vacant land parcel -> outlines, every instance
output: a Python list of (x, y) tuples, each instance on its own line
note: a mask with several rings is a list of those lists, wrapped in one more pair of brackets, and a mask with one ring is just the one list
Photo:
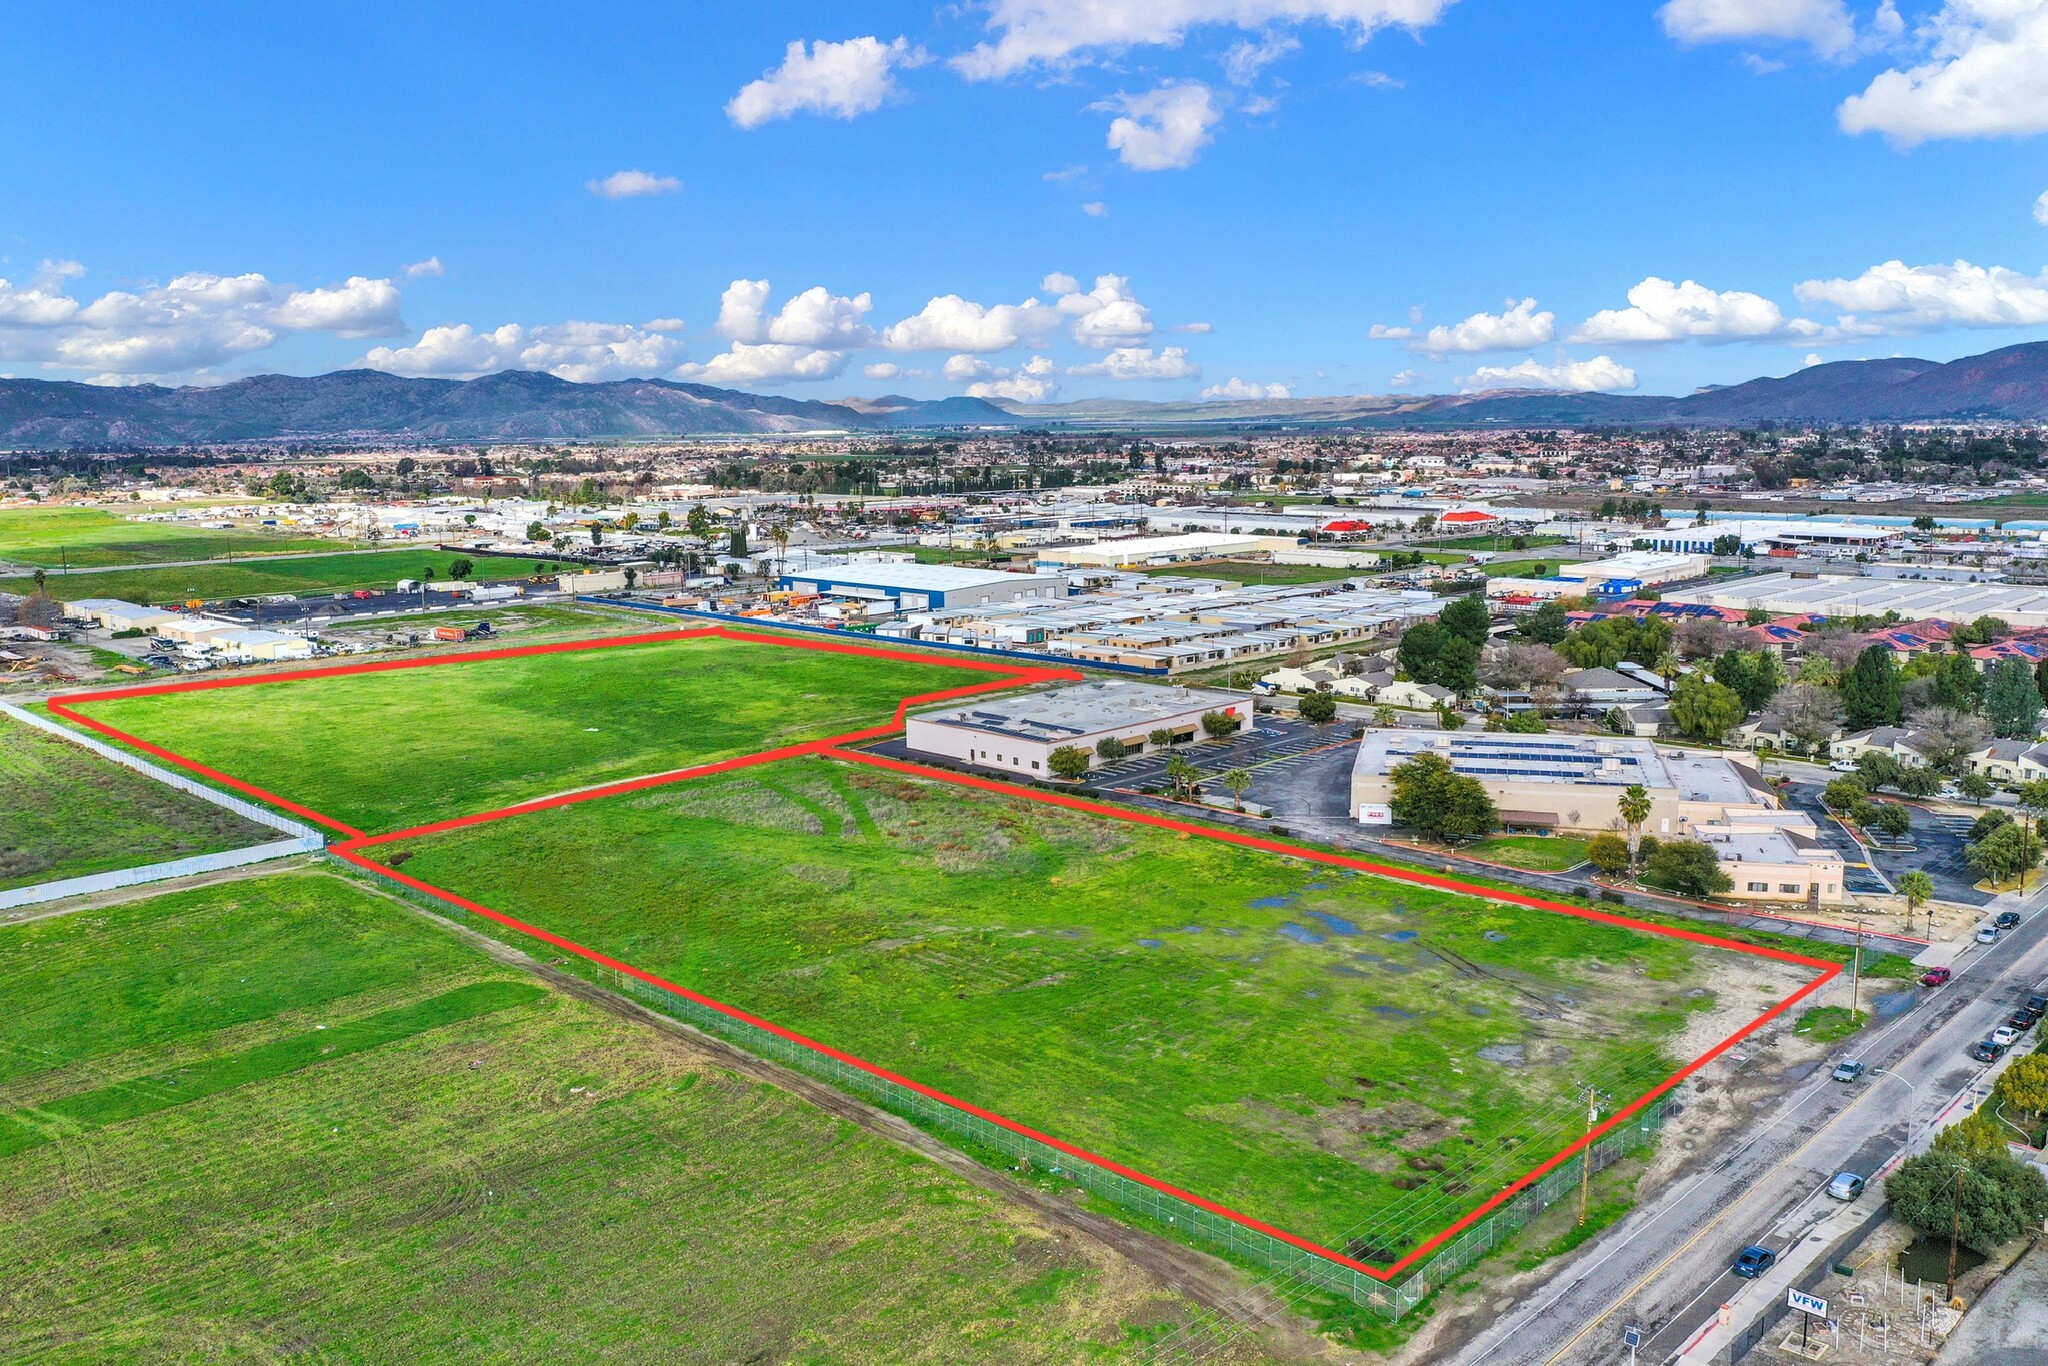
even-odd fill
[[(83, 574), (52, 573), (45, 578), (48, 591), (61, 599), (112, 598), (138, 603), (175, 603), (280, 594), (306, 595), (367, 588), (389, 588), (400, 579), (445, 580), (456, 554), (424, 546), (413, 549), (335, 554), (294, 555), (284, 558), (146, 568), (105, 569)], [(528, 578), (552, 560), (475, 556), (470, 577), (477, 581)], [(0, 591), (24, 593), (33, 586), (30, 577), (0, 578)]]
[(100, 508), (58, 506), (0, 509), (0, 560), (43, 567), (106, 565), (208, 559), (233, 554), (254, 554), (335, 549), (334, 539), (240, 528), (210, 529), (191, 524), (140, 521)]
[(217, 807), (153, 781), (67, 742), (0, 716), (0, 890), (252, 845), (277, 838), (276, 833)]
[(1606, 923), (1391, 882), (1274, 854), (830, 759), (807, 757), (365, 847), (361, 855), (1007, 1118), (1352, 1257), (1388, 1264), (1569, 1144), (1585, 1127), (1574, 1086), (1592, 1080), (1615, 1097), (1636, 1098), (1813, 976), (1812, 971)]
[(967, 1181), (783, 1093), (720, 1068), (695, 1049), (536, 984), (382, 898), (334, 876), (300, 873), (176, 895), (0, 931), (0, 1360), (615, 1361), (1064, 1362), (1139, 1360), (1142, 1336), (1190, 1316), (1191, 1308), (1097, 1243), (1058, 1232)]
[(963, 668), (935, 660), (820, 649), (742, 633), (665, 633), (501, 657), (442, 656), (426, 665), (365, 672), (319, 671), (288, 681), (251, 681), (80, 701), (76, 712), (365, 831), (399, 829), (574, 789), (707, 763), (887, 723), (905, 696), (1003, 684), (1018, 671), (994, 667)]

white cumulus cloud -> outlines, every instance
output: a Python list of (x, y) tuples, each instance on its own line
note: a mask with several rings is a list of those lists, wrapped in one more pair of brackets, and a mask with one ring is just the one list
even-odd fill
[(1670, 0), (1658, 13), (1667, 34), (1685, 43), (1762, 40), (1805, 43), (1824, 56), (1841, 56), (1851, 51), (1857, 43), (1854, 20), (1843, 0)]
[(892, 350), (944, 350), (985, 353), (1002, 351), (1045, 334), (1057, 326), (1061, 315), (1057, 308), (1031, 297), (1016, 305), (983, 306), (953, 293), (931, 298), (920, 312), (891, 326), (881, 333), (881, 345)]
[(727, 352), (720, 353), (707, 362), (685, 364), (676, 371), (682, 376), (718, 384), (776, 383), (786, 381), (814, 381), (834, 378), (843, 371), (848, 360), (848, 352), (779, 343), (753, 344), (734, 341)]
[(2036, 201), (2033, 207), (2033, 216), (2036, 222), (2048, 228), (2048, 191), (2044, 191)]
[(768, 342), (815, 348), (852, 349), (866, 345), (875, 335), (861, 320), (873, 305), (867, 292), (852, 296), (835, 296), (822, 286), (814, 286), (790, 298), (772, 318), (764, 312), (771, 291), (769, 280), (734, 280), (723, 293), (715, 330), (735, 342), (755, 343)]
[(1419, 335), (1409, 328), (1374, 327), (1369, 334), (1375, 338), (1412, 338), (1409, 349), (1435, 356), (1517, 350), (1548, 343), (1555, 337), (1555, 313), (1538, 309), (1535, 297), (1519, 300), (1507, 299), (1500, 314), (1477, 312), (1457, 324), (1436, 326)]
[(637, 169), (628, 169), (615, 172), (607, 177), (586, 181), (586, 188), (593, 194), (609, 200), (672, 193), (680, 188), (680, 180), (671, 176), (661, 176)]
[(444, 268), (438, 256), (431, 256), (423, 260), (407, 264), (402, 269), (402, 273), (409, 279), (436, 277), (444, 275)]
[(1761, 296), (1743, 291), (1719, 292), (1691, 280), (1678, 283), (1651, 276), (1628, 291), (1629, 308), (1599, 311), (1572, 333), (1571, 341), (1590, 344), (1653, 343), (1693, 339), (1710, 342), (1819, 336), (1825, 329), (1807, 319), (1787, 318), (1777, 304)]
[(1116, 151), (1124, 165), (1138, 171), (1158, 171), (1191, 166), (1201, 148), (1213, 140), (1210, 130), (1223, 116), (1208, 87), (1198, 82), (1165, 85), (1138, 95), (1120, 93), (1096, 108), (1118, 112), (1107, 132), (1107, 147)]
[(991, 376), (969, 385), (965, 392), (969, 397), (1002, 398), (1020, 402), (1044, 402), (1058, 392), (1058, 383), (1053, 377), (1057, 368), (1052, 360), (1042, 355), (1035, 355), (1014, 371), (1003, 369), (994, 370)]
[(1130, 291), (1127, 277), (1107, 274), (1096, 276), (1092, 289), (1083, 292), (1073, 276), (1057, 273), (1046, 276), (1042, 287), (1057, 295), (1057, 311), (1073, 319), (1070, 331), (1075, 342), (1102, 350), (1134, 344), (1150, 336), (1155, 329), (1148, 310)]
[(337, 285), (302, 289), (274, 282), (258, 272), (227, 277), (197, 272), (83, 301), (69, 293), (68, 283), (84, 271), (75, 262), (44, 262), (26, 286), (0, 279), (0, 361), (23, 361), (59, 370), (82, 370), (114, 382), (139, 376), (166, 377), (206, 370), (240, 356), (267, 349), (292, 333), (319, 332), (358, 337), (402, 332), (399, 290), (392, 280), (354, 276)]
[(724, 109), (734, 125), (747, 130), (803, 111), (850, 119), (876, 109), (898, 93), (893, 72), (921, 65), (929, 59), (924, 50), (899, 37), (887, 44), (872, 35), (839, 42), (817, 41), (808, 46), (800, 40), (789, 43), (782, 64), (741, 88)]
[(1399, 389), (1410, 388), (1420, 382), (1422, 377), (1418, 372), (1411, 368), (1401, 370), (1389, 379), (1387, 383), (1390, 388)]
[(1069, 368), (1067, 374), (1077, 376), (1102, 376), (1121, 381), (1183, 379), (1199, 375), (1199, 368), (1191, 361), (1185, 347), (1166, 347), (1156, 352), (1148, 347), (1120, 347), (1106, 353), (1099, 361)]
[(902, 368), (892, 362), (878, 362), (866, 365), (863, 369), (863, 375), (870, 379), (891, 379), (899, 377), (902, 373)]
[(1628, 390), (1636, 388), (1637, 376), (1634, 370), (1603, 355), (1586, 360), (1561, 359), (1554, 365), (1545, 365), (1531, 358), (1510, 367), (1478, 367), (1473, 374), (1459, 378), (1458, 385), (1467, 390), (1522, 388), (1586, 392)]
[(2048, 131), (2048, 0), (1950, 0), (1915, 33), (1926, 60), (1880, 73), (1861, 94), (1847, 98), (1838, 109), (1838, 123), (1848, 133), (1878, 132), (1905, 146), (1932, 139), (2030, 135)]
[(682, 348), (672, 338), (629, 325), (571, 321), (556, 325), (529, 327), (510, 323), (489, 331), (478, 331), (466, 323), (428, 328), (416, 343), (405, 347), (374, 347), (363, 360), (368, 367), (401, 375), (467, 378), (509, 370), (542, 371), (573, 382), (589, 382), (659, 374), (674, 367)]
[(1243, 380), (1234, 376), (1223, 383), (1206, 387), (1200, 391), (1199, 397), (1206, 400), (1284, 399), (1291, 396), (1291, 390), (1286, 384), (1278, 383), (1260, 384)]
[(1825, 306), (1841, 312), (1840, 330), (1847, 335), (1879, 335), (1929, 331), (1952, 327), (1983, 328), (2040, 326), (2048, 323), (2048, 271), (2037, 277), (2001, 267), (1979, 267), (1961, 259), (1954, 263), (1913, 266), (1894, 260), (1870, 268), (1854, 279), (1807, 280), (1795, 286), (1795, 293), (1808, 308)]
[(952, 59), (952, 65), (971, 80), (1009, 76), (1032, 66), (1062, 67), (1090, 57), (1151, 45), (1178, 46), (1192, 28), (1211, 25), (1232, 27), (1249, 32), (1318, 20), (1341, 28), (1357, 44), (1388, 25), (1418, 30), (1437, 22), (1452, 0), (991, 0), (987, 24), (995, 37)]

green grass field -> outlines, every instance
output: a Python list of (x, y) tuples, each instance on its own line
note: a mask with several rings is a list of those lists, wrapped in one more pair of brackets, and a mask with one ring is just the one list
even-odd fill
[(0, 716), (0, 890), (257, 844), (281, 836), (223, 809), (175, 791), (72, 744)]
[(332, 538), (248, 529), (214, 530), (187, 524), (131, 521), (121, 512), (89, 507), (56, 506), (0, 509), (0, 560), (47, 567), (108, 565), (216, 558), (230, 554), (255, 554), (336, 549), (338, 543)]
[[(47, 576), (46, 589), (59, 598), (107, 597), (140, 603), (179, 603), (190, 600), (216, 601), (229, 598), (281, 594), (310, 595), (365, 588), (390, 588), (401, 579), (420, 578), (430, 566), (440, 579), (458, 554), (424, 546), (412, 549), (343, 554), (309, 555), (276, 560), (114, 570), (72, 575), (53, 573)], [(535, 574), (540, 563), (560, 564), (553, 560), (473, 556), (473, 580), (523, 579)], [(28, 576), (0, 580), (0, 591), (27, 593), (34, 585)]]
[(1518, 836), (1496, 836), (1460, 846), (1459, 851), (1473, 857), (1518, 868), (1540, 871), (1562, 871), (1586, 862), (1588, 840), (1564, 837)]
[(1193, 1309), (1099, 1244), (1055, 1229), (951, 1173), (788, 1095), (715, 1066), (695, 1050), (539, 984), (355, 884), (320, 873), (251, 880), (12, 927), (0, 937), (0, 1360), (23, 1361), (622, 1362), (1124, 1362)]
[(364, 830), (388, 831), (609, 781), (676, 769), (887, 722), (903, 696), (961, 687), (1000, 676), (976, 671), (718, 639), (700, 639), (86, 704), (88, 715)]
[(1294, 1232), (1340, 1245), (1363, 1224), (1396, 1225), (1354, 1246), (1363, 1256), (1405, 1250), (1575, 1134), (1572, 1086), (1590, 1078), (1632, 1097), (1670, 1069), (1662, 1049), (1695, 1010), (1711, 1007), (1715, 952), (1625, 929), (1367, 878), (1253, 851), (823, 760), (801, 759), (381, 847), (374, 853), (404, 871)]

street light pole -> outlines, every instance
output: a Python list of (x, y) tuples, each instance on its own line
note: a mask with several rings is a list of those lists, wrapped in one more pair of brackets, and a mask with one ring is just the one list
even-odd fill
[(1852, 966), (1852, 995), (1850, 1017), (1850, 1027), (1854, 1029), (1859, 1011), (1860, 991), (1860, 963), (1864, 934), (1864, 919), (1860, 908), (1854, 917), (1856, 925), (1857, 937)]
[(1582, 1175), (1577, 1224), (1580, 1228), (1585, 1225), (1588, 1213), (1590, 1178), (1590, 1164), (1592, 1148), (1591, 1137), (1594, 1126), (1597, 1121), (1599, 1091), (1589, 1084), (1586, 1089), (1588, 1098), (1587, 1143), (1581, 1155)]

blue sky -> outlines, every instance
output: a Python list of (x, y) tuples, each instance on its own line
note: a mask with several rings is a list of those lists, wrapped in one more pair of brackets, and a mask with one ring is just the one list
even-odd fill
[(988, 0), (964, 5), (542, 6), (324, 5), (18, 10), (0, 114), (15, 132), (0, 151), (0, 374), (177, 383), (368, 364), (402, 373), (460, 376), (522, 366), (584, 380), (653, 374), (816, 397), (889, 391), (1050, 398), (1423, 392), (1527, 385), (1673, 393), (1833, 359), (1910, 353), (1944, 360), (2048, 333), (2048, 0), (1687, 0), (1539, 5), (1515, 0)]

